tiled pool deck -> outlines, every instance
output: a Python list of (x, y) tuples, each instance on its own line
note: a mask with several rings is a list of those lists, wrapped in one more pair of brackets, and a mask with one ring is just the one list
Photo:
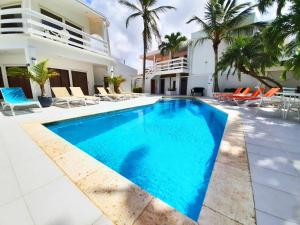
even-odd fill
[[(45, 109), (39, 113), (20, 115), (15, 118), (0, 116), (0, 179), (1, 183), (0, 190), (0, 224), (98, 224), (112, 224), (110, 220), (117, 224), (197, 224), (182, 215), (140, 189), (128, 181), (86, 155), (80, 151), (73, 151), (73, 147), (56, 136), (40, 125), (40, 121), (50, 121), (89, 114), (154, 103), (157, 97), (147, 97), (116, 103), (101, 103), (101, 105), (68, 109), (55, 108)], [(252, 112), (240, 110), (243, 118), (250, 160), (256, 206), (257, 221), (259, 225), (278, 224), (297, 224), (300, 209), (299, 192), (300, 188), (299, 177), (300, 152), (296, 148), (297, 138), (294, 145), (289, 139), (299, 136), (300, 124), (286, 122), (272, 123), (273, 118), (262, 120), (251, 117)], [(231, 118), (227, 127), (201, 214), (199, 224), (255, 224), (255, 214), (250, 177), (243, 130), (238, 111), (229, 107), (221, 106), (224, 111), (230, 111)], [(260, 129), (260, 125), (264, 127), (264, 120), (280, 134), (285, 130), (290, 130), (290, 136), (285, 132), (277, 137), (276, 142), (289, 140), (289, 150), (295, 150), (292, 154), (293, 160), (279, 156), (272, 159), (273, 153), (279, 145), (267, 145), (274, 148), (267, 150), (263, 147), (268, 143), (262, 143), (263, 136), (253, 137), (258, 134), (256, 130), (264, 131), (267, 136), (270, 129)], [(41, 150), (24, 131), (21, 126), (25, 127), (39, 145)], [(274, 137), (270, 136), (270, 143), (274, 143)], [(218, 107), (217, 102), (210, 102)], [(279, 124), (290, 124), (290, 126), (284, 126)]]

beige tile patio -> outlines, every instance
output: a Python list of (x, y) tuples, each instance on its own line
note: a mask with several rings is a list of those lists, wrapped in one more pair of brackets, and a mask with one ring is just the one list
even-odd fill
[(78, 185), (83, 192), (101, 209), (106, 216), (116, 224), (126, 224), (131, 225), (138, 217), (151, 200), (153, 197), (129, 181), (110, 169), (103, 165), (101, 169), (78, 182)]
[(241, 170), (221, 163), (216, 162), (215, 167), (206, 196), (204, 203), (204, 205), (230, 218), (243, 224), (255, 224), (255, 218), (254, 205), (250, 180), (250, 175), (248, 171)]
[(63, 154), (53, 159), (56, 161), (56, 162), (73, 182), (77, 182), (83, 178), (99, 169), (99, 162), (94, 159), (86, 154), (80, 150), (74, 147), (74, 149)]
[(169, 206), (167, 204), (156, 198), (153, 198), (153, 199), (143, 212), (138, 218), (133, 225), (186, 225), (196, 225), (198, 224)]
[(226, 132), (220, 146), (219, 153), (217, 159), (217, 161), (245, 171), (249, 170), (248, 169), (248, 162), (247, 153), (245, 147), (244, 137), (242, 136), (236, 136), (233, 134), (229, 134), (229, 132)]
[(217, 212), (212, 210), (209, 208), (205, 206), (203, 206), (201, 210), (201, 219), (198, 220), (199, 225), (243, 225)]

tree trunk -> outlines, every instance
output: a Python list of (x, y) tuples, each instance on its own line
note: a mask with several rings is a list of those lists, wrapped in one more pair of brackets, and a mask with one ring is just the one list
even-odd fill
[(142, 86), (143, 86), (142, 88), (144, 93), (145, 93), (145, 89), (146, 75), (146, 63), (147, 47), (147, 39), (145, 29), (146, 25), (144, 23), (143, 39), (143, 48), (144, 52), (143, 53), (143, 82)]
[(214, 61), (215, 65), (213, 77), (214, 77), (214, 92), (218, 92), (220, 91), (219, 87), (218, 78), (218, 58), (219, 60), (218, 54), (219, 56), (218, 51), (218, 47), (220, 42), (215, 42), (217, 43), (213, 43), (214, 55)]
[(44, 84), (40, 84), (41, 94), (42, 97), (46, 96), (45, 95), (45, 89)]
[(278, 87), (282, 89), (282, 85), (280, 83), (273, 79), (269, 77), (263, 76), (259, 76), (259, 75), (252, 71), (247, 70), (245, 67), (241, 66), (238, 69), (242, 72), (256, 79), (266, 86), (270, 88), (272, 88), (275, 86), (270, 85), (267, 81), (268, 81), (276, 85), (276, 86), (274, 87)]

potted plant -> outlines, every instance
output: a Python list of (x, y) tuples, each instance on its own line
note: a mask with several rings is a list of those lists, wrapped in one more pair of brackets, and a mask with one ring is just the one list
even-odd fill
[(48, 60), (45, 60), (33, 65), (32, 65), (27, 68), (21, 68), (17, 67), (11, 68), (8, 69), (8, 76), (16, 77), (21, 76), (30, 79), (38, 84), (40, 88), (41, 92), (41, 96), (38, 96), (38, 99), (42, 107), (47, 107), (51, 106), (52, 102), (52, 98), (51, 97), (47, 97), (45, 91), (45, 84), (48, 79), (55, 76), (59, 76), (60, 75), (56, 72), (52, 70), (48, 69), (47, 64), (48, 66)]
[(121, 75), (117, 76), (107, 78), (110, 85), (111, 84), (113, 86), (114, 90), (116, 93), (120, 93), (119, 88), (122, 83), (126, 81), (125, 77), (124, 79)]

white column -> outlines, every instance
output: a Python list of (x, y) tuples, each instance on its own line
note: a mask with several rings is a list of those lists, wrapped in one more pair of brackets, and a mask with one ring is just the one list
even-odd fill
[(4, 65), (1, 65), (2, 77), (3, 79), (4, 87), (8, 87), (9, 86), (8, 81), (6, 69)]
[(104, 23), (105, 28), (104, 29), (104, 39), (107, 43), (108, 49), (108, 54), (111, 55), (110, 42), (108, 28), (108, 23), (106, 20)]
[(70, 84), (70, 87), (73, 87), (73, 80), (72, 76), (72, 72), (69, 68), (68, 72)]
[[(27, 47), (23, 50), (25, 50), (25, 57), (27, 66), (33, 65), (34, 61), (37, 62), (37, 56), (36, 49), (32, 47)], [(39, 85), (31, 80), (30, 79), (30, 83), (33, 97), (36, 101), (37, 97), (37, 96), (41, 95), (41, 91), (40, 90)]]
[(180, 74), (176, 74), (176, 94), (179, 95), (180, 93)]
[(31, 8), (31, 0), (22, 0), (22, 7), (25, 8)]

